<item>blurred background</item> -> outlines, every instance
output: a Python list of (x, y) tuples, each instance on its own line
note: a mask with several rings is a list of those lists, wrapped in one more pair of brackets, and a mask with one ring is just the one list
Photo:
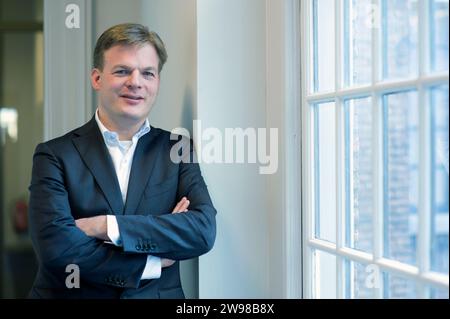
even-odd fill
[(28, 189), (31, 173), (31, 161), (35, 146), (43, 139), (44, 129), (43, 113), (44, 101), (44, 75), (43, 0), (29, 1), (14, 1), (0, 0), (0, 144), (0, 257), (0, 291), (2, 297), (15, 298), (21, 298), (26, 296), (34, 279), (37, 267), (33, 250), (28, 235), (27, 207), (28, 203)]

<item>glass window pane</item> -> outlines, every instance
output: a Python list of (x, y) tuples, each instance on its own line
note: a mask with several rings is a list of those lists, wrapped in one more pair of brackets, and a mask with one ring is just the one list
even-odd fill
[(384, 78), (399, 78), (415, 76), (418, 70), (418, 58), (417, 54), (418, 30), (417, 0), (383, 0), (383, 11), (382, 15), (383, 27), (383, 74)]
[(448, 85), (431, 88), (432, 125), (432, 201), (431, 260), (431, 270), (448, 274), (449, 272), (449, 113), (448, 109), (449, 101), (449, 89)]
[(384, 285), (383, 290), (384, 292), (383, 297), (386, 299), (417, 299), (418, 297), (416, 284), (413, 280), (386, 272), (383, 272)]
[(372, 193), (373, 189), (372, 148), (372, 100), (370, 97), (349, 100), (345, 102), (345, 136), (346, 152), (345, 161), (346, 169), (345, 173), (346, 187), (346, 214), (345, 233), (346, 245), (353, 248), (368, 252), (372, 252), (372, 224), (373, 204)]
[(315, 223), (315, 236), (331, 242), (335, 242), (336, 234), (336, 157), (335, 102), (315, 104), (315, 138), (314, 142), (315, 148)]
[(434, 71), (448, 71), (449, 65), (449, 0), (430, 0), (430, 10), (431, 16), (430, 35), (431, 43), (430, 47), (431, 53), (430, 55), (431, 59), (431, 69)]
[(315, 250), (314, 253), (314, 286), (313, 291), (314, 293), (313, 298), (322, 299), (335, 299), (336, 297), (336, 256), (321, 251)]
[(355, 85), (369, 84), (371, 81), (371, 65), (372, 59), (371, 55), (372, 49), (371, 50), (372, 34), (371, 27), (372, 7), (371, 0), (345, 0), (344, 34), (343, 34), (345, 46), (344, 51), (344, 66), (345, 84), (350, 86)]
[(314, 72), (313, 77), (313, 87), (314, 91), (322, 91), (333, 90), (335, 87), (335, 22), (334, 14), (335, 6), (335, 0), (314, 0), (313, 5), (313, 68)]
[(345, 298), (352, 299), (371, 299), (376, 298), (378, 290), (380, 289), (382, 276), (379, 272), (379, 268), (375, 265), (366, 265), (352, 261), (346, 259), (345, 266)]
[(440, 288), (436, 288), (432, 287), (430, 290), (430, 298), (435, 299), (449, 299), (449, 289)]
[(411, 264), (416, 264), (417, 217), (418, 195), (418, 118), (417, 95), (415, 91), (384, 95), (384, 215), (384, 255), (395, 260)]

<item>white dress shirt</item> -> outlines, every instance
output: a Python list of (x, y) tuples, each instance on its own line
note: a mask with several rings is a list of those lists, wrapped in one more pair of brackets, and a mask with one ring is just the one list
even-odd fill
[[(117, 133), (108, 130), (98, 118), (98, 109), (95, 113), (95, 119), (101, 132), (108, 150), (111, 156), (120, 188), (123, 201), (125, 203), (127, 195), (128, 186), (132, 163), (133, 157), (139, 138), (146, 134), (150, 131), (150, 126), (147, 118), (143, 125), (132, 138), (132, 140), (124, 141), (120, 141)], [(160, 278), (161, 272), (161, 259), (152, 255), (148, 255), (146, 264), (141, 279), (153, 279)], [(114, 215), (107, 215), (107, 234), (114, 245), (118, 246), (122, 245), (120, 234), (116, 218)]]

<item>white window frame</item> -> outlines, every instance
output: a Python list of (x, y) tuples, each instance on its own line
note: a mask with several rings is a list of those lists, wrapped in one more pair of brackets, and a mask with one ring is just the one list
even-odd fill
[[(431, 180), (427, 172), (430, 162), (430, 155), (425, 146), (429, 138), (429, 123), (430, 115), (429, 108), (420, 108), (419, 184), (418, 231), (418, 267), (402, 263), (383, 257), (382, 245), (383, 235), (383, 186), (382, 99), (382, 95), (388, 92), (395, 92), (410, 88), (417, 90), (420, 106), (426, 103), (428, 87), (440, 84), (449, 84), (449, 71), (438, 74), (427, 74), (429, 28), (427, 0), (419, 0), (419, 39), (418, 46), (419, 72), (417, 77), (408, 80), (390, 81), (382, 80), (380, 70), (381, 28), (372, 27), (372, 84), (344, 89), (342, 81), (341, 54), (343, 46), (341, 39), (342, 35), (341, 21), (343, 6), (343, 0), (336, 0), (335, 21), (336, 38), (335, 45), (335, 88), (333, 92), (315, 93), (311, 91), (311, 79), (312, 33), (310, 19), (312, 19), (312, 0), (301, 1), (301, 23), (302, 49), (301, 53), (302, 131), (302, 188), (303, 276), (303, 298), (313, 298), (314, 280), (313, 251), (318, 250), (334, 255), (336, 259), (336, 298), (345, 298), (345, 270), (344, 263), (346, 259), (364, 264), (372, 264), (378, 266), (380, 270), (400, 275), (413, 281), (418, 285), (418, 298), (428, 298), (427, 287), (432, 286), (438, 288), (449, 289), (449, 276), (429, 271), (430, 249), (430, 225), (431, 213), (427, 205), (430, 200)], [(343, 105), (345, 99), (361, 96), (371, 96), (373, 105), (373, 170), (374, 174), (373, 197), (374, 201), (373, 230), (374, 237), (373, 254), (356, 250), (345, 246), (343, 229), (345, 214), (343, 207), (345, 198), (345, 181), (342, 173), (344, 169), (344, 138), (340, 133), (344, 124)], [(312, 130), (313, 117), (312, 104), (326, 101), (334, 101), (336, 110), (336, 170), (337, 174), (336, 191), (337, 196), (336, 219), (336, 243), (331, 243), (314, 237), (313, 221), (314, 217), (314, 134)], [(383, 284), (376, 291), (376, 298), (383, 298)], [(373, 6), (380, 8), (381, 0), (372, 0)]]

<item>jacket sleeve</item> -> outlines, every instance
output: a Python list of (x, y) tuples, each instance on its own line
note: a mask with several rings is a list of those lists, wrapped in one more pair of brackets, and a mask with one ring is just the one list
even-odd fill
[(39, 260), (44, 266), (62, 277), (66, 275), (65, 270), (68, 265), (74, 264), (79, 267), (81, 279), (89, 282), (129, 288), (137, 288), (146, 262), (146, 256), (139, 254), (126, 254), (120, 249), (88, 236), (77, 227), (71, 212), (67, 190), (65, 186), (65, 174), (64, 167), (47, 145), (43, 143), (37, 146), (34, 154), (31, 184), (29, 188), (30, 192), (29, 218), (30, 222), (30, 234), (35, 251)]
[(193, 159), (195, 154), (191, 143), (190, 150), (179, 164), (177, 198), (181, 199), (184, 195), (189, 199), (190, 203), (188, 212), (173, 214), (169, 212), (160, 216), (150, 215), (124, 215), (116, 216), (123, 245), (123, 250), (127, 252), (151, 254), (155, 256), (177, 260), (189, 259), (200, 256), (212, 249), (216, 235), (216, 211), (213, 205), (199, 167), (198, 163)]

